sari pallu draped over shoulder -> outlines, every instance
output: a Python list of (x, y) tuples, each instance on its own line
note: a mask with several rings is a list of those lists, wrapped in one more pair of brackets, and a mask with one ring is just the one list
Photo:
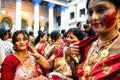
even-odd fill
[[(90, 74), (89, 75), (85, 75), (86, 79), (84, 80), (119, 80), (120, 78), (120, 54), (116, 54), (116, 55), (108, 57), (106, 60), (102, 61), (96, 65), (97, 66), (93, 69), (92, 70)], [(77, 70), (78, 76), (79, 76), (79, 80), (83, 80), (82, 77), (84, 74), (83, 68), (85, 68), (83, 66), (79, 65), (76, 70)]]
[[(83, 42), (81, 42), (80, 46), (79, 44), (80, 49), (80, 53), (82, 56), (81, 60), (78, 66), (76, 66), (76, 69), (77, 75), (79, 79), (80, 80), (119, 80), (120, 78), (120, 55), (119, 51), (118, 53), (113, 52), (115, 51), (112, 52), (116, 54), (110, 55), (95, 65), (90, 72), (90, 74), (86, 74), (85, 72), (85, 68), (87, 67), (83, 66), (85, 62), (88, 55), (88, 52), (90, 48), (93, 41), (97, 40), (98, 36), (95, 36), (95, 37), (88, 39)], [(118, 46), (117, 48), (119, 48)], [(118, 41), (119, 43), (119, 40)]]

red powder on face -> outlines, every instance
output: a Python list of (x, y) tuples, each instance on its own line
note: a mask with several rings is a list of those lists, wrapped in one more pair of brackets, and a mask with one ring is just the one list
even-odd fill
[(30, 46), (29, 45), (29, 42), (26, 42), (26, 47)]
[(108, 14), (104, 15), (103, 20), (103, 22), (102, 22), (105, 26), (106, 29), (112, 27), (116, 19), (116, 13), (114, 11), (112, 14)]

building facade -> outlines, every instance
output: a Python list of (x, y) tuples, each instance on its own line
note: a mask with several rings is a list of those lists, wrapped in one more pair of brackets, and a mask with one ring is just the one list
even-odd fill
[(85, 5), (86, 5), (86, 0), (72, 0), (69, 2), (65, 2), (66, 0), (32, 0), (0, 0), (0, 28), (5, 28), (5, 29), (13, 31), (23, 29), (28, 31), (33, 31), (35, 36), (37, 36), (38, 32), (38, 30), (47, 31), (50, 33), (53, 30), (59, 30), (65, 29), (67, 30), (72, 27), (75, 27), (77, 22), (80, 21), (84, 24), (86, 21), (87, 17)]

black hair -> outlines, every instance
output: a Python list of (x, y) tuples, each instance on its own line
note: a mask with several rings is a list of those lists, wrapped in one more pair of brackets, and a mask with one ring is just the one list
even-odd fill
[(76, 28), (71, 28), (70, 27), (69, 32), (71, 31), (78, 39), (79, 40), (83, 40), (85, 36), (84, 34), (80, 29)]
[(18, 33), (19, 34), (23, 34), (25, 38), (29, 40), (29, 36), (27, 32), (24, 30), (18, 30), (15, 32), (14, 33), (12, 38), (12, 42), (14, 45), (17, 40)]
[(29, 31), (29, 35), (33, 35), (33, 32), (31, 31)]
[(61, 30), (61, 34), (63, 34), (67, 31), (64, 29), (63, 29)]
[[(105, 0), (103, 1), (108, 1), (112, 3), (116, 6), (116, 9), (120, 9), (120, 0)], [(90, 0), (87, 0), (86, 7), (87, 8), (88, 8)]]
[(60, 32), (56, 30), (54, 30), (53, 32), (52, 30), (50, 37), (51, 35), (51, 40), (54, 41), (56, 41), (60, 36)]
[(84, 29), (86, 29), (91, 26), (89, 24), (85, 24), (83, 25)]
[(79, 23), (78, 21), (76, 26), (79, 26), (81, 24), (81, 20)]
[(0, 38), (3, 40), (6, 34), (7, 36), (8, 32), (8, 31), (4, 29), (0, 29)]
[(36, 45), (40, 40), (40, 38), (44, 37), (45, 33), (41, 31), (37, 32), (39, 33), (37, 37), (36, 36), (34, 44)]

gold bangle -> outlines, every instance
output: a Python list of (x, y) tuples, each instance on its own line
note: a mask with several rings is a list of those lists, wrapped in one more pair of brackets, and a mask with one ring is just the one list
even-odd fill
[(43, 57), (41, 55), (40, 58), (37, 60), (35, 61), (38, 62), (38, 63), (43, 61)]

